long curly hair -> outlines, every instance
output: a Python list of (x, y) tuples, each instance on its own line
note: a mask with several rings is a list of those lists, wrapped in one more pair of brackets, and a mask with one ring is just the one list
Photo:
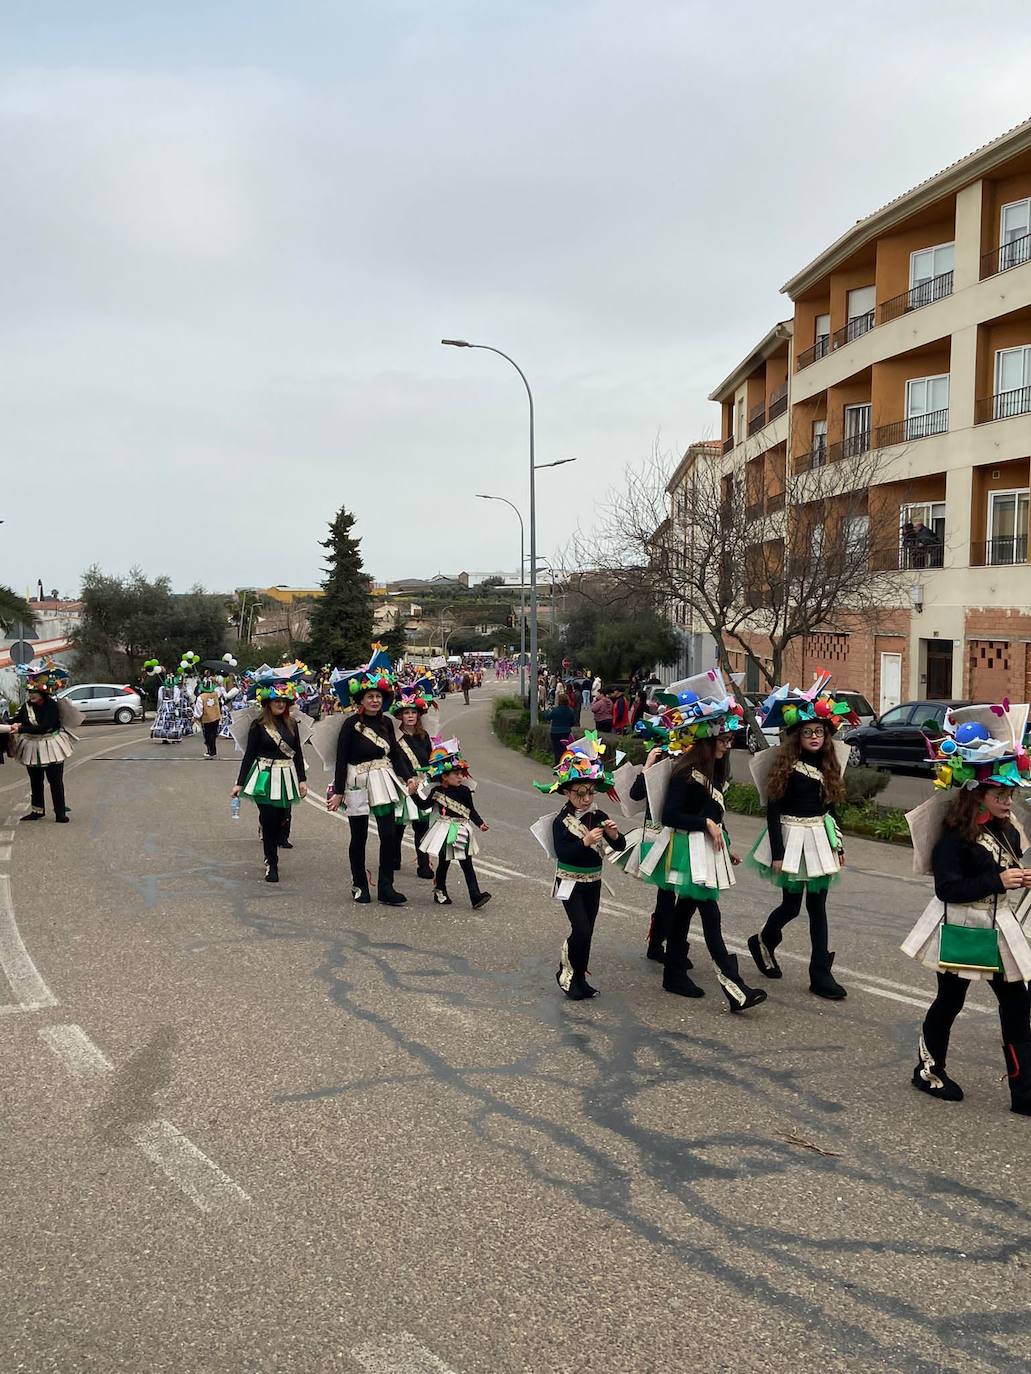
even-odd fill
[[(771, 768), (767, 783), (767, 796), (775, 801), (782, 798), (795, 765), (803, 755), (800, 726), (786, 732), (786, 739), (778, 748), (778, 755)], [(806, 752), (806, 762), (810, 761), (821, 770), (823, 787), (827, 800), (832, 803), (841, 802), (845, 796), (845, 789), (831, 733), (825, 725), (823, 741), (819, 750), (814, 753)]]
[(729, 750), (718, 760), (716, 756), (716, 737), (712, 736), (695, 741), (689, 750), (684, 753), (674, 766), (673, 775), (680, 775), (695, 770), (703, 774), (711, 785), (721, 789), (726, 782), (729, 772)]
[(979, 822), (978, 817), (982, 814), (984, 797), (987, 790), (984, 786), (972, 789), (964, 788), (958, 789), (950, 800), (943, 821), (943, 826), (955, 831), (964, 840), (971, 843), (976, 843), (984, 828), (994, 829), (998, 834), (1003, 831), (1006, 822), (996, 821), (988, 822), (986, 827)]

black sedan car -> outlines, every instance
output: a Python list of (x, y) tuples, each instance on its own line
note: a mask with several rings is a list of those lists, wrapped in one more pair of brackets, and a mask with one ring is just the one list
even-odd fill
[(945, 715), (948, 710), (974, 704), (963, 700), (931, 700), (905, 703), (888, 710), (868, 724), (842, 734), (842, 741), (852, 746), (851, 763), (889, 769), (916, 768), (929, 760), (928, 740), (942, 735)]

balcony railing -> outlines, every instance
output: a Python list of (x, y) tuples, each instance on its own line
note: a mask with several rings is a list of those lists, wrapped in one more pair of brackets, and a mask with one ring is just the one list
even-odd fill
[(848, 458), (858, 457), (870, 450), (872, 445), (872, 431), (866, 430), (854, 434), (828, 445), (826, 449), (826, 459), (829, 464)]
[(767, 495), (766, 506), (767, 514), (775, 514), (784, 508), (786, 499), (784, 491), (776, 493), (771, 493)]
[(914, 570), (938, 568), (943, 567), (944, 546), (940, 541), (928, 542), (907, 541), (903, 538), (898, 551), (898, 567), (902, 570)]
[(909, 312), (949, 296), (953, 293), (953, 272), (949, 271), (921, 283), (903, 293), (880, 304), (876, 309), (877, 324), (884, 324)]
[(998, 537), (971, 546), (972, 564), (979, 566), (998, 566), (1027, 563), (1028, 537), (1024, 535)]
[(837, 349), (870, 331), (876, 325), (875, 310), (871, 309), (870, 311), (850, 319), (844, 327), (834, 332), (831, 337), (831, 349)]
[(748, 420), (748, 433), (749, 437), (755, 434), (758, 430), (762, 428), (766, 422), (765, 401), (750, 410)]
[(769, 401), (767, 415), (767, 422), (774, 420), (787, 410), (788, 402), (788, 383), (786, 381), (772, 393)]
[(759, 518), (763, 513), (763, 503), (761, 499), (760, 500), (746, 504), (745, 511), (745, 518), (750, 521)]
[(1031, 385), (998, 393), (976, 402), (976, 423), (983, 423), (1031, 413)]
[(873, 447), (880, 449), (947, 432), (949, 413), (948, 407), (940, 410), (911, 417), (878, 427), (874, 432)]
[(1031, 261), (1031, 233), (1000, 246), (983, 255), (981, 261), (981, 278), (983, 279)]
[(808, 453), (801, 456), (795, 461), (795, 471), (801, 471), (815, 469), (824, 466), (828, 460), (828, 446), (824, 438), (812, 448)]
[(830, 335), (820, 335), (813, 346), (799, 354), (796, 360), (796, 370), (802, 370), (827, 355), (830, 350)]
[(729, 453), (735, 445), (736, 440), (734, 435), (730, 435), (722, 441), (722, 454), (725, 455)]

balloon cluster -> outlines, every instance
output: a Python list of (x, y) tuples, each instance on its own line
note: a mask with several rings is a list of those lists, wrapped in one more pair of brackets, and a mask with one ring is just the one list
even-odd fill
[(228, 669), (235, 669), (238, 665), (238, 661), (231, 653), (227, 652), (222, 657), (222, 661)]
[(157, 658), (152, 658), (145, 661), (143, 665), (144, 670), (148, 676), (156, 676), (163, 675), (165, 670)]
[(192, 651), (187, 651), (182, 656), (179, 666), (179, 671), (183, 673), (192, 673), (200, 663), (200, 657)]

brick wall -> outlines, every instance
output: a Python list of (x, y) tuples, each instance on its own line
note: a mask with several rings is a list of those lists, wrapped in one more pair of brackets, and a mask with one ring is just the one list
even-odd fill
[[(783, 670), (785, 678), (796, 686), (808, 686), (818, 669), (825, 669), (833, 674), (832, 687), (859, 692), (867, 697), (876, 711), (879, 706), (880, 682), (880, 653), (893, 652), (902, 654), (902, 699), (906, 700), (909, 665), (909, 610), (898, 610), (884, 617), (875, 630), (857, 621), (841, 630), (822, 632), (794, 642), (786, 653)], [(769, 640), (763, 636), (744, 636), (756, 655), (765, 662), (769, 662)], [(734, 671), (745, 671), (746, 656), (742, 650), (730, 654)]]
[(966, 644), (966, 671), (965, 694), (975, 700), (998, 701), (1007, 696), (1011, 701), (1028, 701), (1031, 697), (1031, 610), (984, 608), (967, 608), (965, 620)]

